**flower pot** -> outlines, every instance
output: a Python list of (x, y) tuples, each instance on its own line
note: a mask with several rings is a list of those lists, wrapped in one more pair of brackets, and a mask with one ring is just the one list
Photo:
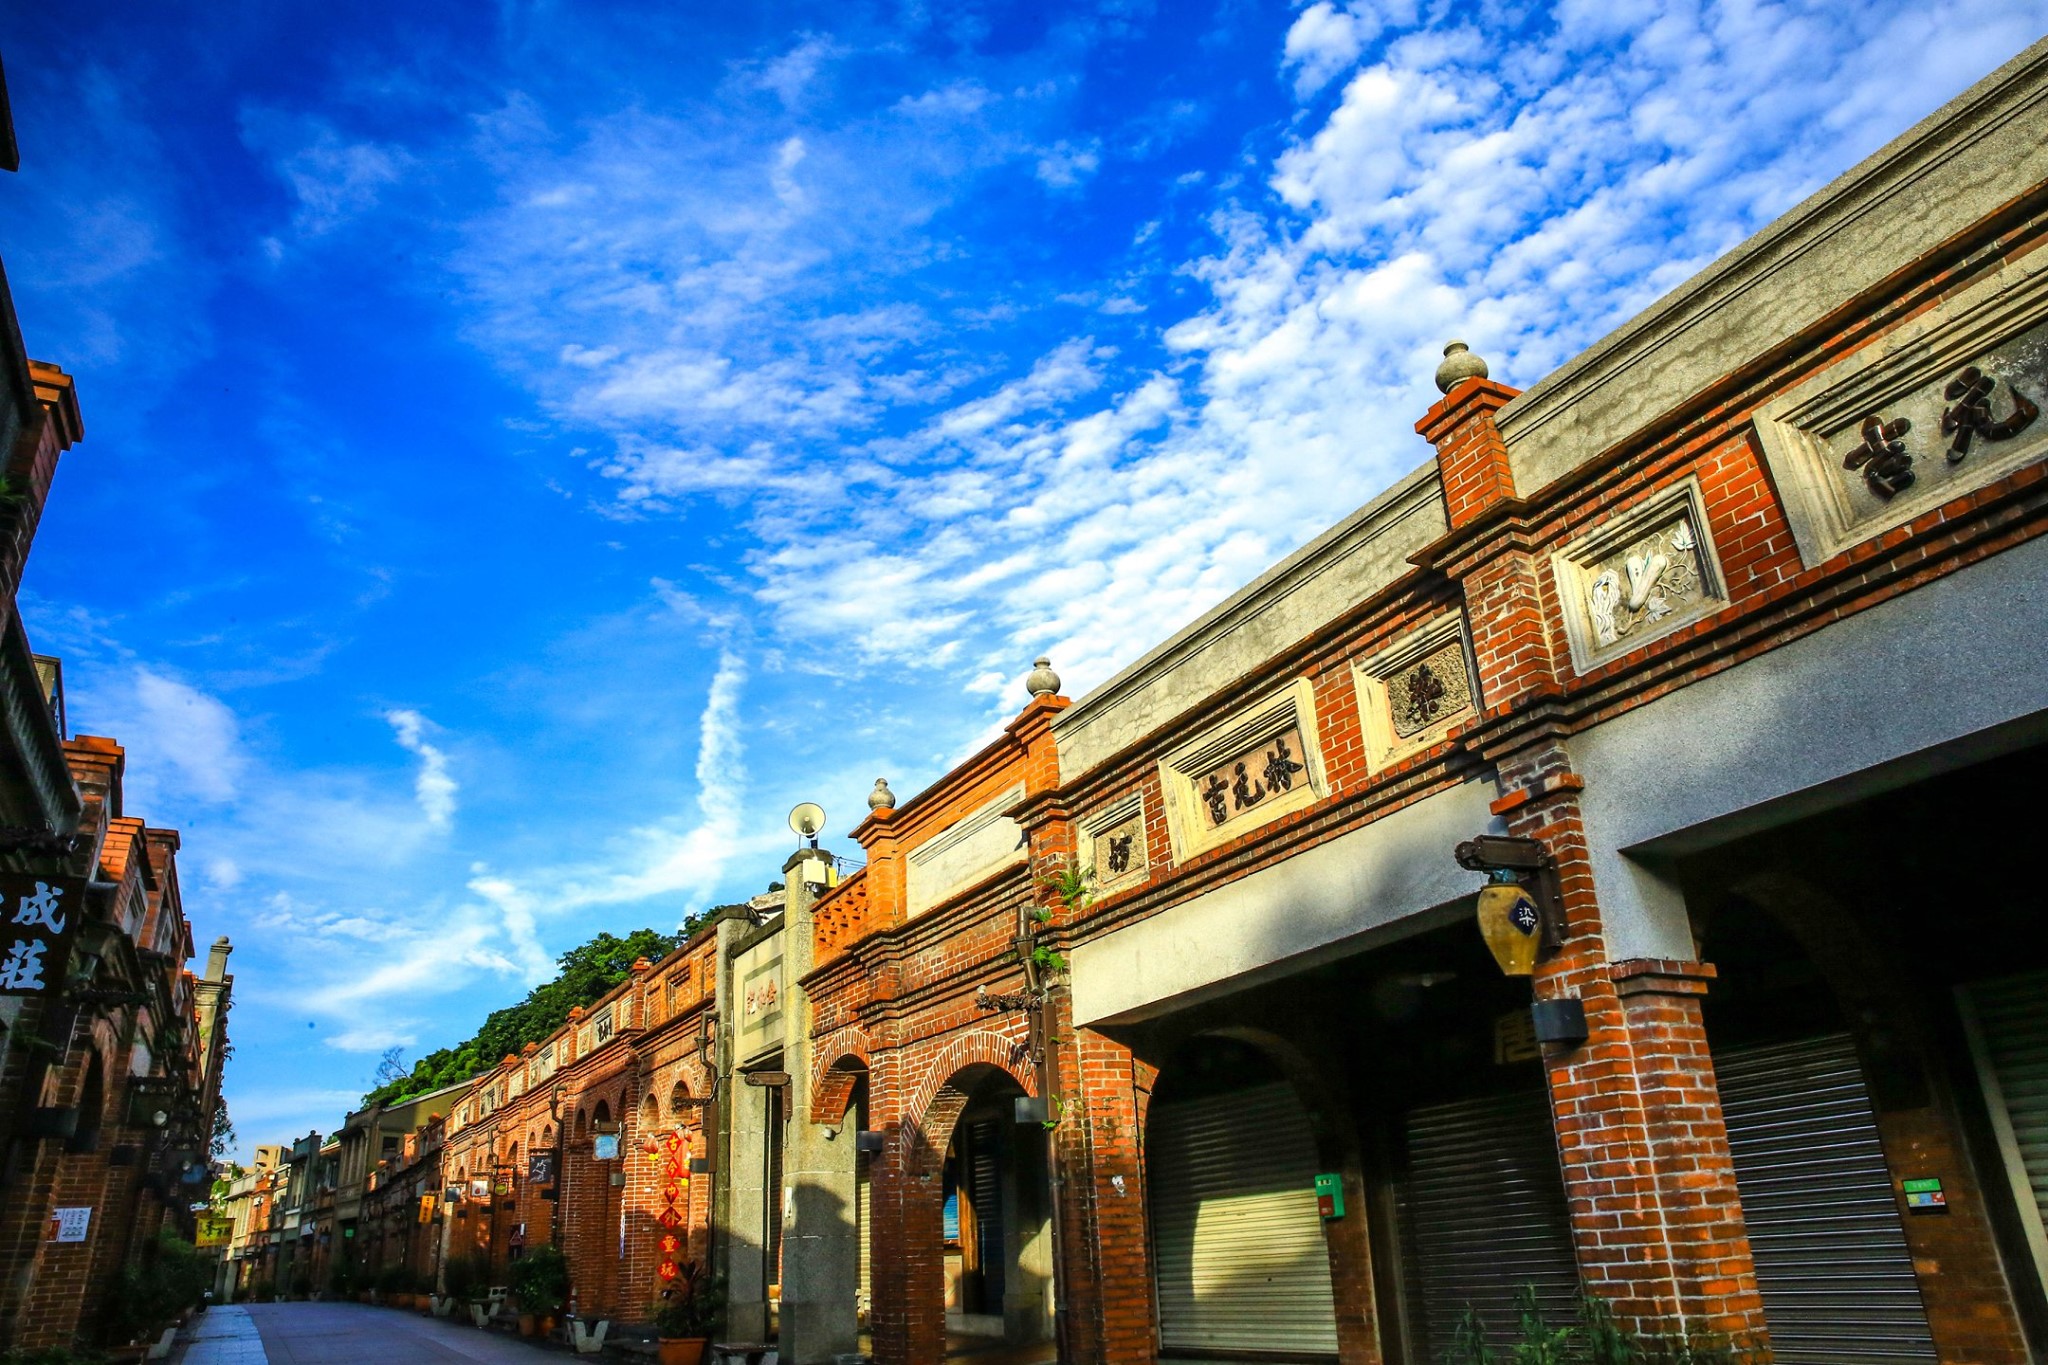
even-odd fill
[(519, 1334), (524, 1337), (531, 1337), (536, 1334), (538, 1322), (537, 1315), (521, 1311), (517, 1318), (517, 1325)]
[(557, 1334), (558, 1320), (551, 1314), (546, 1314), (541, 1316), (539, 1324), (539, 1335), (544, 1338), (553, 1338)]
[(658, 1355), (659, 1365), (702, 1365), (709, 1343), (707, 1338), (664, 1338), (658, 1339)]
[(480, 1329), (485, 1328), (491, 1313), (491, 1307), (485, 1302), (473, 1302), (468, 1305), (469, 1313), (474, 1326)]

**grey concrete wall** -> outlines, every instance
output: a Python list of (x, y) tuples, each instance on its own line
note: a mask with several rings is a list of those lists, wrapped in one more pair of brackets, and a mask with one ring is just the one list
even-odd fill
[(2008, 203), (2048, 182), (2048, 39), (2041, 40), (1518, 397), (1498, 415), (1518, 493), (1528, 497), (1580, 465), (1655, 424), (1722, 377), (1760, 357)]
[(1081, 1025), (1134, 1021), (1370, 946), (1376, 937), (1396, 937), (1430, 922), (1426, 915), (1478, 891), (1479, 879), (1452, 860), (1456, 842), (1502, 827), (1487, 807), (1497, 794), (1491, 782), (1474, 782), (1433, 796), (1356, 830), (1075, 949), (1071, 957), (1074, 1018)]
[(1683, 905), (1657, 870), (1667, 858), (1842, 804), (1957, 764), (2039, 739), (2048, 727), (2048, 541), (2037, 540), (1960, 571), (1583, 732), (1570, 742), (1574, 769), (1587, 780), (1582, 804), (1611, 958), (1693, 956)]

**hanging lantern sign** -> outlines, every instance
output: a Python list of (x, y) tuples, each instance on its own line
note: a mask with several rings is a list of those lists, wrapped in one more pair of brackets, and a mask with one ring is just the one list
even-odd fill
[(1477, 921), (1484, 940), (1504, 974), (1511, 976), (1528, 976), (1532, 974), (1541, 944), (1542, 913), (1534, 900), (1510, 874), (1497, 874), (1478, 894)]

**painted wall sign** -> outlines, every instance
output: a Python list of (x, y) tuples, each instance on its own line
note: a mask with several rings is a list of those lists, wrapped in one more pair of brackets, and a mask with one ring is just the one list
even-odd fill
[(594, 1139), (594, 1158), (598, 1160), (616, 1160), (619, 1156), (619, 1135), (615, 1133), (597, 1134)]

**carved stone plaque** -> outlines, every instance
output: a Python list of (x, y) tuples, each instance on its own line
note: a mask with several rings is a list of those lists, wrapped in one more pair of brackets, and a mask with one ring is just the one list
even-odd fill
[(1472, 706), (1471, 686), (1460, 641), (1454, 640), (1385, 679), (1391, 726), (1396, 737), (1404, 741), (1464, 712)]
[(1582, 673), (1725, 605), (1725, 597), (1697, 480), (1689, 477), (1598, 526), (1553, 557), (1560, 600), (1575, 667)]
[(1198, 778), (1195, 787), (1211, 826), (1221, 826), (1252, 810), (1269, 797), (1283, 795), (1305, 780), (1304, 746), (1299, 726), (1291, 726), (1279, 735), (1236, 753)]
[(1757, 436), (1776, 483), (1803, 563), (1810, 568), (2048, 455), (2048, 259), (2038, 252), (2003, 263), (1998, 270), (1834, 363), (1766, 404), (1754, 416)]

